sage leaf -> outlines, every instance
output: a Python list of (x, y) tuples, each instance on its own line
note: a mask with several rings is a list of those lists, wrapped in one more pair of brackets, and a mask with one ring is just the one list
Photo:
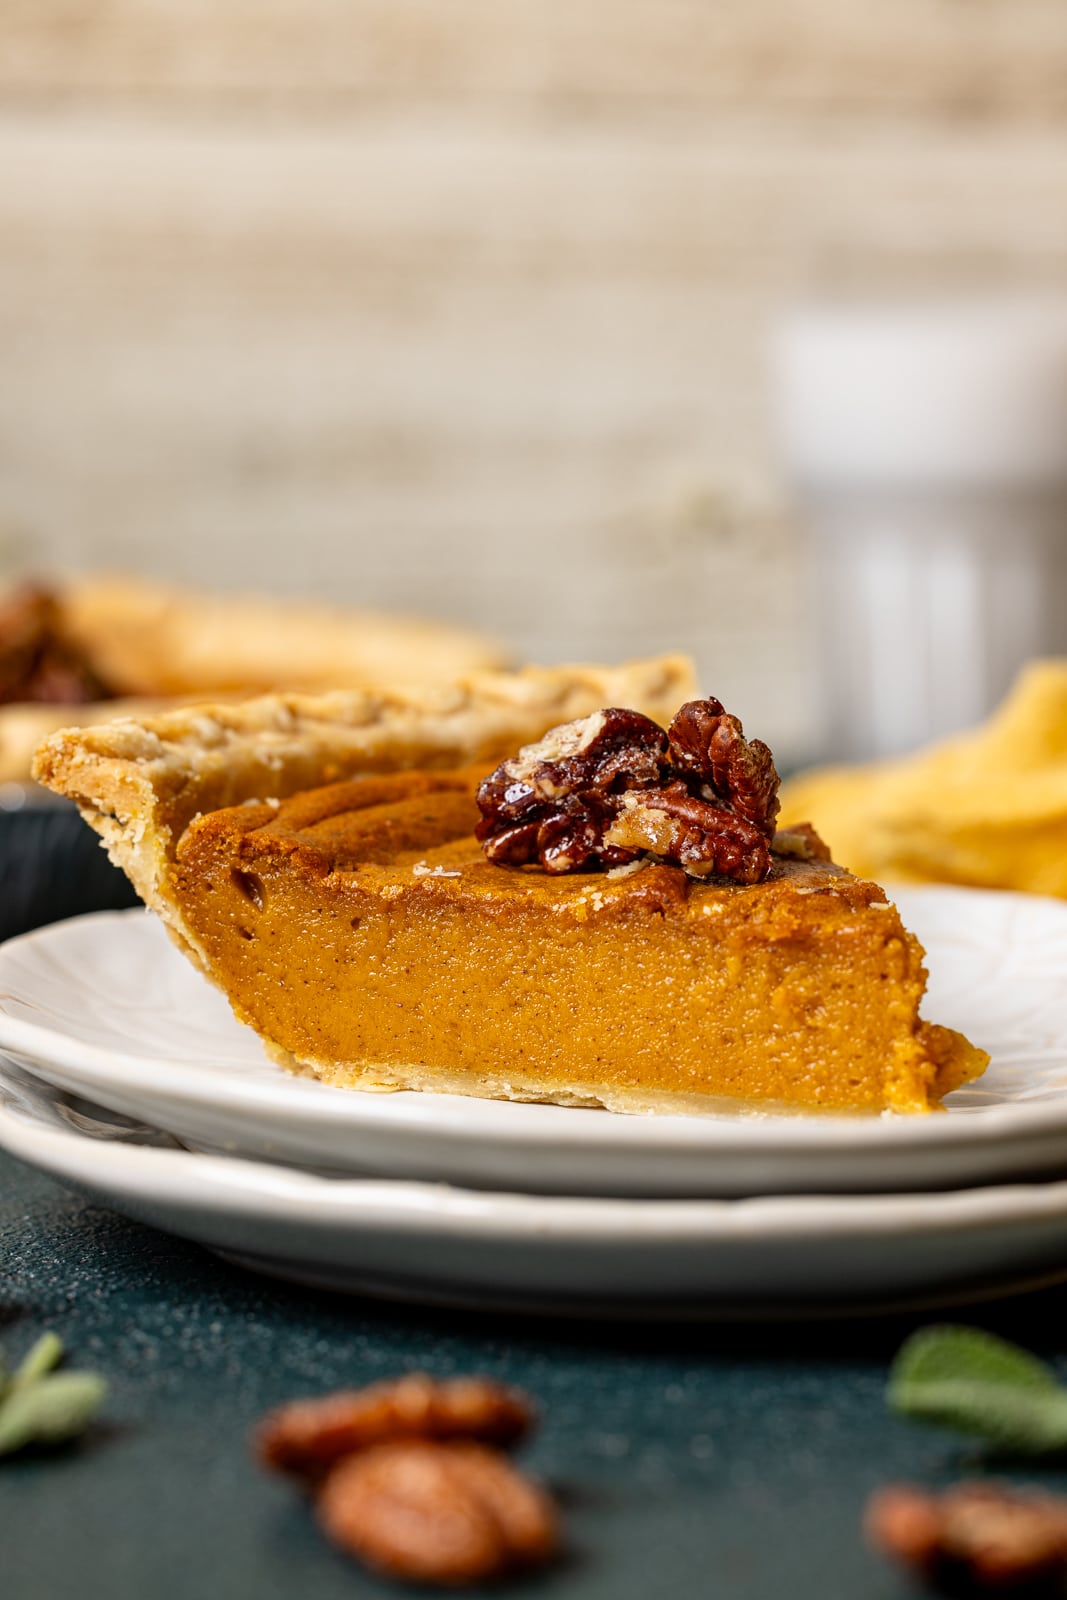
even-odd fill
[(54, 1368), (63, 1356), (63, 1343), (54, 1332), (48, 1332), (36, 1341), (17, 1369), (11, 1383), (13, 1389), (21, 1389), (34, 1382)]
[(1067, 1393), (1049, 1367), (1021, 1348), (984, 1331), (961, 1326), (939, 1325), (918, 1331), (901, 1348), (890, 1371), (887, 1395), (889, 1407), (900, 1414), (981, 1438), (1001, 1453), (1030, 1456), (1067, 1452)]
[(95, 1373), (71, 1371), (42, 1377), (18, 1389), (12, 1388), (0, 1404), (0, 1455), (14, 1452), (30, 1444), (55, 1444), (72, 1438), (83, 1432), (97, 1413), (106, 1395), (106, 1381)]

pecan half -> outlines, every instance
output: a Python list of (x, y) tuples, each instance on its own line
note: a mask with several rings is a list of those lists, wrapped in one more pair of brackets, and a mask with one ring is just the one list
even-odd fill
[(554, 1505), (545, 1492), (517, 1471), (498, 1451), (477, 1444), (411, 1440), (382, 1445), (342, 1462), (330, 1474), (318, 1496), (319, 1523), (333, 1542), (377, 1571), (394, 1578), (446, 1586), (458, 1586), (497, 1578), (517, 1569), (542, 1564), (554, 1554), (559, 1540)]
[(566, 797), (655, 784), (666, 762), (667, 738), (661, 727), (640, 713), (620, 708), (606, 708), (570, 723), (560, 725), (504, 763), (483, 784), (479, 792), (506, 817), (519, 817), (532, 804), (552, 804)]
[(608, 843), (636, 851), (645, 850), (679, 864), (695, 877), (719, 874), (745, 884), (757, 883), (767, 876), (771, 863), (769, 845), (762, 832), (747, 820), (695, 796), (679, 781), (666, 787), (625, 795), (621, 812), (604, 837)]
[(792, 825), (787, 829), (776, 829), (773, 843), (775, 855), (809, 861), (832, 862), (832, 853), (810, 822), (800, 822)]
[(769, 747), (760, 740), (746, 741), (740, 720), (725, 713), (720, 701), (713, 699), (689, 702), (680, 709), (668, 729), (670, 763), (680, 772), (708, 787), (713, 793), (706, 798), (716, 798), (759, 830), (768, 840), (773, 839), (779, 806), (778, 793), (779, 779)]
[(618, 809), (621, 794), (659, 784), (666, 769), (667, 736), (658, 725), (635, 711), (609, 707), (555, 729), (502, 764), (480, 784), (477, 797), (482, 818), (475, 830), (489, 860), (510, 866), (537, 863), (554, 875), (594, 865), (609, 867), (628, 863), (636, 854), (604, 845), (604, 833)]
[(261, 1462), (271, 1468), (313, 1478), (325, 1472), (341, 1458), (388, 1441), (406, 1438), (471, 1440), (506, 1447), (516, 1444), (533, 1427), (535, 1411), (525, 1396), (489, 1379), (471, 1377), (439, 1382), (420, 1372), (353, 1391), (343, 1391), (320, 1398), (293, 1402), (270, 1413), (259, 1426), (254, 1439), (254, 1450)]
[(936, 1583), (977, 1593), (1058, 1592), (1067, 1575), (1067, 1499), (1036, 1491), (1022, 1490), (991, 1482), (962, 1483), (938, 1495), (905, 1484), (882, 1489), (869, 1500), (864, 1522), (868, 1539), (876, 1547)]

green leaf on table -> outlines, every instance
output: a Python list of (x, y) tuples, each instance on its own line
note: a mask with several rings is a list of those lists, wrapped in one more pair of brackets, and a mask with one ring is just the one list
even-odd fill
[(17, 1369), (10, 1383), (13, 1389), (21, 1389), (40, 1378), (57, 1366), (63, 1355), (63, 1343), (54, 1332), (47, 1332), (32, 1347)]
[(106, 1393), (106, 1382), (96, 1374), (76, 1371), (56, 1373), (54, 1369), (63, 1357), (63, 1343), (55, 1333), (49, 1332), (36, 1341), (12, 1376), (0, 1365), (0, 1455), (12, 1453), (30, 1444), (52, 1445), (70, 1439), (83, 1432), (100, 1408)]
[(106, 1382), (99, 1374), (71, 1371), (38, 1378), (20, 1388), (12, 1387), (0, 1404), (0, 1455), (14, 1452), (30, 1444), (57, 1444), (82, 1433), (98, 1412), (106, 1394)]
[(1029, 1456), (1067, 1452), (1067, 1393), (1051, 1369), (1023, 1349), (986, 1332), (962, 1326), (940, 1325), (918, 1331), (902, 1347), (891, 1368), (886, 1396), (891, 1409), (907, 1416), (979, 1437), (1002, 1452)]

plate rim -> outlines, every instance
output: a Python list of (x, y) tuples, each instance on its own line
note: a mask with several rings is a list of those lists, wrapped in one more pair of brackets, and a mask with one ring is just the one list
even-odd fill
[(831, 1239), (934, 1236), (1067, 1220), (1067, 1180), (980, 1186), (948, 1191), (673, 1198), (540, 1194), (468, 1188), (461, 1185), (414, 1179), (334, 1177), (253, 1160), (97, 1138), (69, 1126), (55, 1127), (13, 1087), (0, 1068), (0, 1149), (71, 1183), (85, 1183), (111, 1195), (158, 1200), (191, 1214), (227, 1204), (228, 1213), (306, 1224), (327, 1232), (342, 1231), (361, 1219), (401, 1230), (405, 1223), (455, 1237), (506, 1240), (519, 1233), (544, 1241), (629, 1243), (769, 1240), (782, 1243), (816, 1236)]

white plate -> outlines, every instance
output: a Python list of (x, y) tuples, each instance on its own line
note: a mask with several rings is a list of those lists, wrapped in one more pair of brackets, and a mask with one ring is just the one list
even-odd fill
[(979, 1084), (952, 1097), (949, 1115), (860, 1118), (750, 1115), (654, 1117), (406, 1092), (387, 1095), (340, 1090), (288, 1074), (267, 1060), (254, 1033), (235, 1022), (226, 1002), (171, 946), (158, 922), (143, 912), (101, 913), (55, 926), (0, 945), (0, 1047), (20, 1064), (57, 1085), (170, 1131), (192, 1145), (324, 1169), (561, 1193), (682, 1196), (942, 1188), (1067, 1171), (1067, 903), (1013, 894), (932, 888), (899, 892), (901, 911), (927, 947), (931, 979), (926, 1014), (965, 1031), (992, 1052), (993, 1064)]
[(5, 1067), (0, 1075), (0, 1146), (132, 1218), (198, 1242), (244, 1265), (308, 1285), (471, 1308), (601, 1316), (737, 1318), (827, 1315), (949, 1303), (1058, 1280), (1067, 1275), (1067, 1182), (930, 1195), (693, 1200), (605, 1199), (518, 1195), (402, 1181), (339, 1179), (171, 1147), (174, 1141)]

